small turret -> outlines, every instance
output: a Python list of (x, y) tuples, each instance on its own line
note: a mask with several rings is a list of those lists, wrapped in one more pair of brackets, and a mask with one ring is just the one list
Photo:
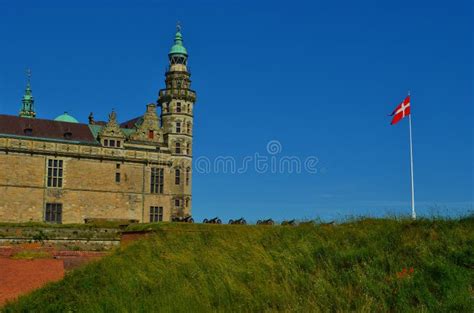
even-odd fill
[(36, 114), (34, 108), (34, 99), (32, 95), (31, 84), (30, 85), (31, 75), (31, 70), (27, 69), (27, 83), (24, 96), (23, 95), (22, 103), (22, 107), (19, 114), (20, 117), (31, 118), (35, 118)]

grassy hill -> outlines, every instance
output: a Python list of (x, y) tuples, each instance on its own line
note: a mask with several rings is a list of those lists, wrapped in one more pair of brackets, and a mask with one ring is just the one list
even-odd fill
[(135, 229), (151, 228), (157, 231), (145, 240), (141, 240), (118, 250), (111, 256), (72, 272), (63, 281), (51, 284), (4, 307), (5, 312), (270, 312), (278, 311), (285, 312), (380, 312), (384, 311), (401, 312), (474, 312), (474, 219), (470, 217), (460, 220), (423, 220), (365, 219), (334, 226), (304, 225), (296, 227), (265, 226), (164, 224), (135, 225)]

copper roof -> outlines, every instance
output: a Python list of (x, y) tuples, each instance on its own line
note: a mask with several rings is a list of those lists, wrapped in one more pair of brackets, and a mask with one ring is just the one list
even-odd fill
[(3, 115), (0, 114), (0, 135), (6, 135), (24, 137), (40, 138), (45, 139), (61, 140), (73, 142), (96, 143), (97, 142), (87, 124), (73, 123), (42, 119), (17, 117), (19, 116)]

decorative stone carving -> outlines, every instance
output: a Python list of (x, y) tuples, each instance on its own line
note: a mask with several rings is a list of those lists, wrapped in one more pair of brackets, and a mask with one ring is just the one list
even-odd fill
[(158, 116), (156, 112), (156, 104), (148, 104), (147, 109), (143, 117), (142, 123), (136, 127), (136, 132), (130, 135), (130, 139), (136, 141), (149, 142), (158, 143), (162, 143), (163, 141), (162, 135), (162, 131), (160, 127), (160, 121)]
[(118, 139), (125, 139), (125, 135), (120, 128), (119, 124), (117, 123), (115, 110), (114, 112), (114, 109), (109, 115), (109, 120), (107, 124), (103, 127), (99, 133), (99, 137), (101, 138), (105, 138), (105, 137), (109, 138)]

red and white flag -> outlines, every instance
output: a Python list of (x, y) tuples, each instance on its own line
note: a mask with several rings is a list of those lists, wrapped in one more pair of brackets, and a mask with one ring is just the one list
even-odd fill
[(405, 117), (409, 115), (410, 115), (410, 96), (407, 96), (396, 108), (392, 113), (390, 116), (394, 116), (391, 122), (391, 126), (395, 124)]

